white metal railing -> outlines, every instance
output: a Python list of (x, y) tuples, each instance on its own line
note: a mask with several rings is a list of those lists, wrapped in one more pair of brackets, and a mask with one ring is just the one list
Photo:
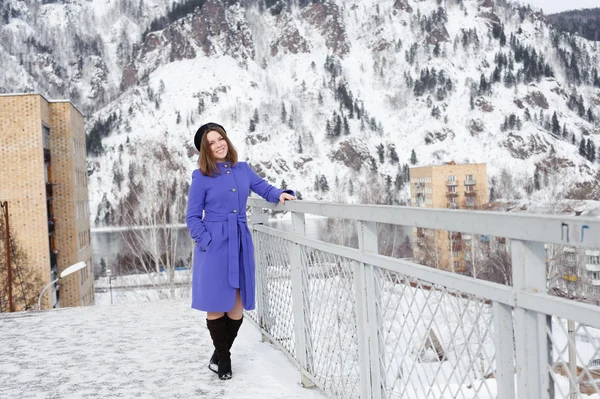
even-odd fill
[[(600, 248), (600, 223), (599, 219), (367, 205), (346, 205), (307, 201), (288, 202), (283, 206), (251, 198), (252, 215), (250, 220), (255, 246), (257, 292), (257, 309), (246, 314), (259, 326), (264, 337), (284, 351), (300, 370), (304, 385), (317, 385), (331, 398), (581, 398), (600, 397), (600, 372), (592, 365), (600, 356), (600, 307), (547, 295), (545, 243), (577, 245), (588, 248)], [(407, 260), (378, 255), (377, 222), (508, 238), (511, 242), (513, 287), (505, 286), (419, 265)], [(305, 213), (358, 221), (359, 249), (350, 248), (307, 238), (305, 234)], [(263, 208), (285, 209), (292, 212), (293, 233), (285, 232), (262, 225), (266, 220)]]

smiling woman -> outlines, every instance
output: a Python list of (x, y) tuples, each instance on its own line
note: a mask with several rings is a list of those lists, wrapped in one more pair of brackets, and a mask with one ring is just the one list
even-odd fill
[(279, 189), (269, 184), (255, 173), (246, 162), (238, 162), (237, 151), (228, 138), (225, 129), (217, 123), (208, 123), (199, 127), (193, 142), (199, 151), (198, 169), (193, 172), (189, 195), (186, 222), (192, 238), (195, 242), (192, 282), (192, 308), (207, 311), (207, 324), (215, 349), (209, 363), (209, 368), (218, 373), (220, 379), (232, 378), (230, 349), (242, 323), (243, 309), (252, 310), (255, 306), (255, 278), (253, 245), (245, 214), (247, 199), (251, 190), (272, 203), (295, 199), (293, 191)]

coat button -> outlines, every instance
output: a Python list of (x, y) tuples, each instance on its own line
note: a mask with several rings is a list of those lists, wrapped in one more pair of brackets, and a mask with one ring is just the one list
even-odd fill
[(237, 213), (237, 210), (233, 210), (233, 213)]
[(226, 164), (223, 166), (226, 168), (229, 166)]
[(234, 187), (231, 191), (235, 193), (237, 191)]
[(229, 170), (225, 173), (230, 174), (230, 171)]

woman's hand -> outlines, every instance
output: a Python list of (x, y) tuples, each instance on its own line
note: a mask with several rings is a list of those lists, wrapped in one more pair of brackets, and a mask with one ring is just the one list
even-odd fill
[(280, 203), (282, 203), (282, 204), (287, 200), (296, 200), (296, 197), (293, 196), (285, 192), (280, 195)]

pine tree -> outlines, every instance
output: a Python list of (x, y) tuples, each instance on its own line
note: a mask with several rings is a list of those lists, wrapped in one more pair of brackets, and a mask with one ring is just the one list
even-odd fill
[(552, 119), (552, 132), (557, 135), (560, 134), (560, 124), (557, 115), (556, 110), (553, 114)]
[(335, 119), (335, 123), (333, 133), (335, 137), (340, 137), (342, 130), (342, 121), (340, 116), (338, 115), (336, 115), (334, 119)]
[(587, 118), (590, 123), (593, 123), (595, 120), (595, 118), (592, 110), (591, 107), (589, 107), (587, 113)]
[(393, 201), (392, 200), (393, 196), (392, 189), (392, 180), (390, 175), (386, 175), (385, 183), (385, 187), (387, 194), (387, 204), (390, 205), (391, 205)]
[(388, 147), (388, 149), (390, 160), (392, 164), (397, 164), (399, 161), (399, 159), (394, 146), (391, 143)]
[(384, 146), (383, 144), (379, 144), (377, 147), (377, 151), (379, 158), (380, 163), (384, 163)]
[(411, 156), (410, 161), (412, 165), (416, 165), (417, 163), (417, 158), (415, 150), (413, 149), (411, 153)]
[(540, 180), (539, 169), (537, 168), (536, 167), (533, 178), (534, 182), (534, 188), (536, 191), (540, 190)]
[(369, 158), (369, 162), (371, 167), (371, 171), (374, 173), (376, 173), (378, 170), (377, 164), (375, 158), (371, 156)]
[(580, 155), (587, 158), (586, 149), (586, 141), (583, 137), (580, 143), (579, 150), (579, 155)]
[(286, 190), (287, 190), (287, 184), (285, 180), (283, 178), (280, 186), (281, 189)]
[(249, 130), (249, 132), (255, 132), (256, 128), (255, 123), (253, 119), (250, 119)]
[(282, 101), (281, 116), (281, 123), (285, 123), (284, 124), (287, 122), (287, 113), (286, 108), (284, 103)]
[(254, 112), (253, 118), (252, 118), (255, 124), (258, 124), (260, 121), (258, 111), (256, 108)]
[(562, 135), (564, 139), (567, 139), (568, 137), (568, 131), (566, 126), (566, 122), (563, 126), (563, 128)]
[(321, 186), (320, 185), (319, 175), (315, 175), (314, 185), (314, 189), (315, 191), (319, 191)]
[(481, 74), (480, 81), (479, 92), (482, 94), (487, 93), (489, 88), (487, 81), (484, 74)]
[(325, 192), (329, 191), (329, 186), (326, 177), (323, 175), (322, 174), (319, 180), (319, 183), (321, 191)]
[(299, 154), (302, 154), (303, 153), (303, 149), (301, 137), (299, 135), (298, 140), (298, 148), (297, 150)]
[(344, 135), (349, 135), (350, 133), (348, 119), (346, 116), (344, 116), (343, 121), (343, 129)]
[(330, 139), (333, 139), (334, 135), (333, 136), (333, 131), (331, 127), (330, 121), (328, 119), (326, 122), (326, 137)]

